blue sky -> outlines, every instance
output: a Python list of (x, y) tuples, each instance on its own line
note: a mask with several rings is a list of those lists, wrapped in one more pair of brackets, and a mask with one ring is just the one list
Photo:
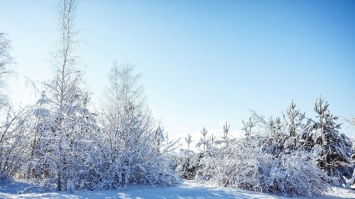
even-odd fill
[[(119, 63), (130, 63), (136, 65), (137, 72), (141, 72), (143, 76), (142, 81), (145, 87), (149, 105), (155, 117), (161, 120), (172, 137), (189, 134), (196, 134), (195, 141), (200, 130), (205, 127), (216, 134), (224, 121), (230, 123), (232, 132), (236, 134), (242, 127), (242, 120), (247, 120), (250, 114), (248, 109), (253, 109), (265, 116), (280, 116), (293, 99), (302, 111), (312, 118), (315, 99), (321, 96), (329, 102), (331, 112), (342, 117), (339, 122), (344, 123), (343, 119), (355, 114), (355, 1), (171, 1), (79, 1), (77, 20), (77, 25), (82, 30), (81, 39), (85, 41), (79, 51), (86, 63), (86, 74), (87, 86), (93, 93), (94, 101), (102, 96), (108, 73), (114, 59)], [(10, 35), (17, 64), (15, 68), (18, 75), (9, 82), (9, 89), (15, 101), (26, 101), (28, 92), (24, 92), (25, 76), (37, 80), (42, 80), (51, 75), (49, 61), (49, 52), (57, 36), (55, 1), (28, 1), (20, 0), (10, 1), (0, 0), (0, 31), (6, 32)], [(341, 131), (350, 135), (354, 130), (345, 127)]]

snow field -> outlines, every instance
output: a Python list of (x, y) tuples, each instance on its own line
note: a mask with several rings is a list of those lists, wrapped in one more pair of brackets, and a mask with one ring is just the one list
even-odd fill
[[(152, 198), (165, 199), (204, 199), (221, 198), (256, 199), (274, 199), (279, 198), (288, 199), (292, 198), (297, 199), (297, 197), (287, 197), (255, 192), (213, 186), (211, 185), (202, 185), (189, 181), (185, 181), (177, 186), (164, 188), (141, 185), (130, 185), (126, 190), (116, 191), (118, 190), (100, 191), (80, 191), (72, 193), (60, 192), (43, 193), (40, 189), (28, 189), (29, 193), (20, 194), (20, 192), (31, 187), (28, 184), (19, 182), (14, 182), (6, 184), (0, 185), (0, 198), (3, 199), (46, 199), (44, 198), (53, 199), (97, 199), (101, 198), (106, 199), (148, 199)], [(355, 198), (355, 191), (341, 188), (331, 188), (333, 189), (328, 191), (325, 197), (318, 197), (326, 199)]]

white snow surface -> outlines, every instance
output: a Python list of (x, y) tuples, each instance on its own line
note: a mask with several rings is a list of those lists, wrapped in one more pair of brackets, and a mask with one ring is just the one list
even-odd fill
[[(175, 187), (170, 187), (164, 188), (139, 185), (130, 185), (124, 190), (120, 191), (116, 190), (102, 191), (80, 191), (72, 193), (62, 192), (51, 192), (43, 193), (39, 188), (28, 189), (32, 185), (20, 182), (13, 182), (5, 184), (0, 184), (0, 199), (23, 199), (25, 198), (34, 199), (50, 198), (53, 199), (101, 199), (99, 198), (108, 199), (148, 199), (152, 198), (169, 199), (197, 199), (222, 198), (257, 199), (269, 199), (280, 198), (289, 199), (291, 198), (295, 199), (298, 197), (287, 197), (255, 192), (225, 188), (214, 186), (197, 184), (191, 181), (183, 181), (181, 184)], [(333, 188), (325, 196), (319, 198), (327, 199), (350, 198), (355, 198), (355, 191), (353, 190), (338, 188)], [(26, 190), (27, 188), (27, 193), (20, 193)]]

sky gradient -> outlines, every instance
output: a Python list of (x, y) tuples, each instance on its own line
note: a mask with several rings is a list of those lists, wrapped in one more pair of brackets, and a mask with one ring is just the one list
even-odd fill
[[(97, 101), (102, 96), (107, 80), (107, 75), (115, 59), (119, 63), (130, 63), (136, 65), (136, 71), (142, 73), (142, 79), (153, 115), (162, 122), (172, 137), (184, 136), (188, 133), (196, 135), (192, 138), (197, 141), (199, 131), (204, 127), (215, 133), (219, 132), (224, 121), (230, 123), (232, 133), (236, 134), (242, 127), (242, 120), (247, 120), (252, 109), (265, 116), (280, 116), (293, 99), (302, 111), (306, 112), (306, 116), (314, 117), (313, 108), (316, 98), (321, 96), (329, 102), (331, 112), (341, 117), (339, 123), (344, 123), (343, 119), (355, 114), (355, 1), (189, 1), (185, 0), (173, 1), (79, 1), (77, 16), (77, 27), (81, 29), (81, 40), (85, 41), (78, 52), (86, 62), (86, 75), (87, 87), (93, 94), (93, 100)], [(25, 77), (40, 81), (50, 77), (49, 53), (58, 36), (56, 18), (55, 1), (32, 1), (18, 0), (10, 1), (0, 0), (0, 31), (8, 33), (12, 41), (12, 53), (17, 63), (15, 67), (17, 76), (9, 80), (9, 92), (16, 103), (27, 103), (29, 88), (25, 86)], [(354, 129), (346, 128), (350, 125), (344, 125), (342, 132), (353, 136)]]

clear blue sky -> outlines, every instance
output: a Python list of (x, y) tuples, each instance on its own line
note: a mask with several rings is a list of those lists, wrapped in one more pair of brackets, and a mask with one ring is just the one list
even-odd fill
[[(102, 96), (107, 76), (114, 59), (119, 63), (130, 63), (137, 66), (137, 71), (143, 74), (142, 78), (153, 114), (156, 118), (160, 119), (172, 136), (195, 134), (204, 127), (214, 131), (220, 129), (223, 122), (230, 122), (232, 132), (239, 131), (242, 127), (242, 120), (247, 120), (250, 115), (248, 109), (253, 109), (266, 116), (280, 116), (293, 98), (301, 110), (305, 111), (309, 117), (313, 116), (313, 106), (316, 98), (321, 96), (330, 103), (330, 111), (341, 117), (339, 122), (344, 123), (343, 119), (355, 114), (355, 1), (190, 1), (186, 0), (168, 1), (91, 1), (79, 1), (77, 20), (77, 25), (82, 31), (82, 39), (88, 42), (81, 47), (80, 54), (86, 62), (86, 76), (88, 88), (93, 92), (94, 99)], [(57, 38), (55, 1), (32, 1), (18, 0), (10, 1), (0, 0), (0, 31), (5, 31), (11, 36), (13, 48), (12, 52), (17, 62), (16, 69), (18, 76), (9, 82), (13, 98), (18, 101), (27, 99), (24, 90), (24, 76), (39, 80), (47, 79), (50, 74), (49, 52), (53, 43)], [(355, 130), (343, 128), (342, 132), (350, 134)]]

